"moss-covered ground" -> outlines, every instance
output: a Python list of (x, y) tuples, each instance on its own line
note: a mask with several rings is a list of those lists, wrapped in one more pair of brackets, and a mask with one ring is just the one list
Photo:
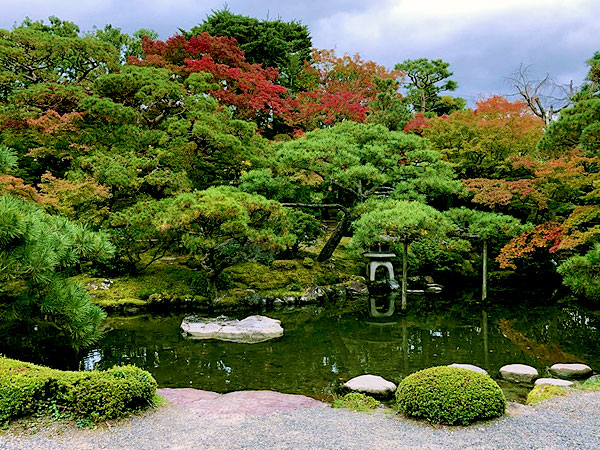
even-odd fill
[(306, 249), (295, 259), (275, 260), (269, 263), (263, 263), (256, 261), (246, 261), (225, 269), (223, 276), (225, 287), (219, 290), (217, 298), (212, 301), (205, 297), (195, 281), (201, 274), (196, 270), (186, 266), (186, 257), (169, 255), (155, 262), (142, 272), (136, 275), (123, 275), (115, 277), (99, 277), (83, 274), (72, 278), (85, 286), (95, 303), (110, 311), (132, 312), (154, 306), (183, 306), (199, 309), (218, 304), (219, 309), (234, 309), (243, 302), (249, 293), (255, 293), (263, 297), (300, 297), (308, 287), (336, 285), (350, 281), (364, 275), (365, 263), (348, 252), (346, 246), (350, 238), (344, 238), (331, 259), (323, 263), (317, 262), (318, 246)]
[(592, 392), (596, 392), (600, 391), (600, 377), (596, 376), (582, 382), (576, 382), (572, 387), (567, 387), (548, 385), (541, 385), (535, 386), (527, 396), (527, 405), (534, 405), (552, 398), (562, 396), (566, 396), (573, 392), (579, 391)]

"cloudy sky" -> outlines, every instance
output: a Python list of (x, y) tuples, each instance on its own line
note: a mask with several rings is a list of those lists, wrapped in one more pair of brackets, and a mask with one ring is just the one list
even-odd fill
[[(359, 53), (363, 59), (373, 60), (390, 68), (406, 59), (423, 57), (448, 61), (460, 88), (455, 93), (464, 97), (471, 103), (480, 96), (513, 92), (506, 78), (522, 64), (531, 65), (531, 72), (541, 77), (548, 73), (560, 82), (581, 84), (587, 71), (585, 61), (600, 49), (600, 0), (590, 0), (311, 0), (227, 0), (229, 11), (262, 19), (297, 20), (310, 28), (315, 48), (335, 49), (339, 55)], [(166, 38), (177, 32), (178, 28), (188, 29), (200, 22), (214, 10), (222, 9), (225, 4), (222, 0), (1, 0), (0, 28), (10, 28), (26, 16), (38, 20), (53, 15), (77, 23), (83, 31), (89, 30), (95, 25), (101, 27), (108, 23), (130, 33), (140, 28), (149, 28), (158, 31), (161, 38)]]

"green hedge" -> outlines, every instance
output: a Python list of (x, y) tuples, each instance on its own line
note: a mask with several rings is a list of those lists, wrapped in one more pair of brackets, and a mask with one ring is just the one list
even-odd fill
[(105, 371), (87, 371), (81, 372), (61, 371), (6, 358), (0, 357), (0, 424), (15, 418), (41, 411), (52, 405), (59, 410), (75, 418), (83, 418), (97, 421), (118, 418), (151, 405), (156, 391), (156, 381), (149, 373), (134, 366), (116, 366)]
[(502, 391), (498, 384), (487, 375), (481, 374), (464, 368), (441, 366), (430, 368), (411, 374), (400, 383), (396, 392), (396, 398), (399, 411), (410, 417), (427, 420), (434, 423), (453, 425), (459, 424), (466, 425), (475, 421), (498, 417), (504, 414), (506, 401)]

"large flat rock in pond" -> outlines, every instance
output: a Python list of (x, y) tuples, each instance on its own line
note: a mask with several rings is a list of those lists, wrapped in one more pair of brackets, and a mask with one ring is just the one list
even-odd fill
[(277, 411), (305, 408), (328, 407), (329, 405), (306, 396), (282, 393), (271, 391), (239, 391), (222, 394), (190, 388), (165, 388), (157, 390), (158, 394), (164, 397), (170, 402), (191, 411), (203, 414), (234, 415), (262, 415)]
[(577, 363), (572, 363), (568, 364), (555, 364), (550, 367), (550, 372), (554, 375), (563, 378), (587, 378), (591, 376), (593, 372), (591, 368), (585, 364)]
[(374, 395), (383, 395), (381, 396), (389, 395), (395, 392), (397, 387), (394, 383), (386, 380), (380, 376), (370, 375), (361, 375), (350, 380), (343, 385), (353, 391)]
[(241, 343), (254, 343), (266, 341), (283, 335), (283, 330), (279, 320), (269, 318), (264, 316), (254, 315), (241, 320), (233, 319), (229, 319), (223, 316), (215, 318), (200, 318), (193, 316), (185, 317), (182, 322), (181, 328), (184, 335), (192, 339), (216, 339), (226, 341)]
[(509, 364), (511, 365), (506, 365), (500, 368), (500, 373), (501, 377), (508, 381), (528, 383), (532, 383), (535, 379), (539, 377), (538, 371), (533, 367), (527, 365), (521, 364)]

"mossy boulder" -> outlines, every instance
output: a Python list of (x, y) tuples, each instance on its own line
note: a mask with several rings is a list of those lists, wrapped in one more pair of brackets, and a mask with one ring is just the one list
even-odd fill
[(94, 421), (100, 421), (122, 417), (131, 412), (150, 406), (153, 402), (156, 391), (156, 382), (150, 373), (133, 366), (116, 366), (105, 371), (62, 371), (6, 358), (0, 356), (0, 423), (41, 411), (51, 406), (74, 418), (84, 418)]
[(506, 400), (502, 391), (498, 384), (488, 376), (463, 368), (442, 366), (429, 368), (412, 374), (407, 377), (400, 383), (396, 392), (396, 398), (399, 411), (409, 417), (426, 420), (434, 423), (452, 425), (466, 425), (476, 421), (499, 417), (504, 414), (506, 406)]

